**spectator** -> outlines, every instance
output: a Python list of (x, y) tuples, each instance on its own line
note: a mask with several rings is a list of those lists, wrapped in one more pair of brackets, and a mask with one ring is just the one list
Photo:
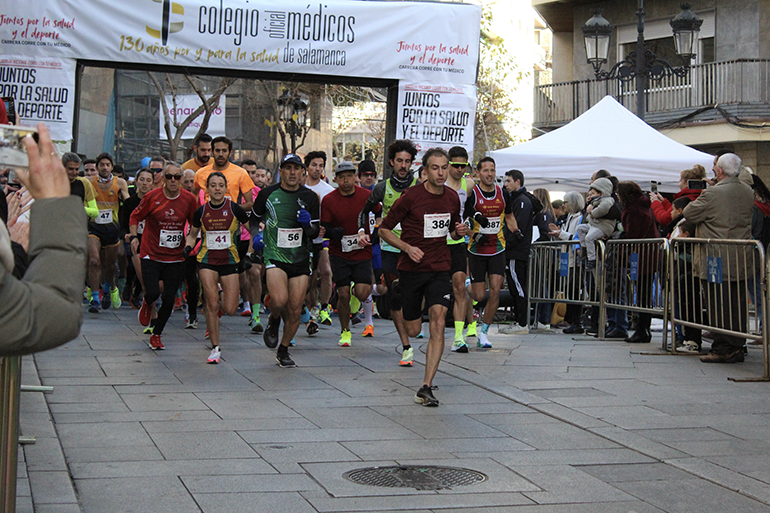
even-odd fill
[(587, 224), (582, 225), (578, 228), (577, 233), (581, 244), (581, 248), (585, 251), (588, 263), (586, 267), (590, 271), (596, 268), (596, 242), (603, 238), (608, 237), (615, 231), (617, 216), (611, 211), (616, 201), (612, 198), (613, 190), (612, 182), (606, 178), (598, 178), (591, 185), (586, 200), (588, 204), (586, 211)]
[[(702, 323), (701, 291), (698, 279), (693, 279), (692, 264), (692, 245), (684, 244), (678, 252), (679, 258), (674, 271), (678, 279), (676, 280), (673, 299), (675, 308), (674, 318), (696, 323)], [(697, 354), (701, 352), (702, 340), (702, 331), (698, 328), (683, 326), (683, 341), (677, 344), (676, 351), (686, 353)], [(678, 226), (676, 233), (672, 233), (672, 239), (680, 239), (693, 237), (696, 225), (684, 219)], [(682, 327), (678, 325), (677, 330)]]
[[(693, 168), (685, 170), (680, 173), (680, 178), (679, 183), (680, 191), (675, 194), (673, 198), (675, 200), (681, 197), (688, 197), (692, 200), (696, 199), (700, 194), (702, 189), (690, 189), (687, 183), (691, 180), (706, 180), (706, 171), (703, 166), (696, 164)], [(650, 192), (649, 197), (652, 202), (652, 209), (659, 224), (663, 227), (668, 226), (672, 220), (672, 203), (660, 194), (655, 192)]]
[[(550, 241), (551, 237), (549, 234), (551, 225), (556, 223), (556, 215), (553, 209), (548, 191), (543, 188), (533, 189), (532, 193), (540, 202), (543, 208), (536, 214), (535, 223), (539, 232), (539, 236), (535, 242), (543, 242)], [(538, 303), (536, 310), (536, 321), (546, 329), (550, 329), (552, 313), (552, 303)], [(547, 297), (553, 297), (553, 292), (551, 289), (552, 283), (544, 283), (541, 290), (546, 292)], [(556, 265), (555, 261), (544, 264), (551, 266)], [(544, 277), (548, 282), (548, 273)]]
[(664, 229), (665, 235), (669, 238), (678, 236), (678, 226), (684, 221), (683, 210), (692, 200), (687, 196), (682, 196), (675, 199), (672, 204), (671, 216), (672, 220)]
[[(729, 153), (719, 157), (715, 168), (716, 184), (702, 192), (700, 196), (684, 208), (684, 217), (695, 225), (695, 237), (703, 238), (750, 240), (753, 199), (751, 188), (740, 182), (738, 177), (742, 161), (737, 155)], [(747, 330), (746, 281), (744, 255), (741, 251), (728, 252), (726, 248), (712, 245), (708, 250), (714, 255), (722, 258), (721, 283), (706, 282), (707, 294), (709, 300), (710, 324), (715, 327), (740, 332)], [(713, 363), (734, 363), (744, 361), (742, 346), (744, 342), (743, 338), (715, 332), (710, 353), (701, 357), (701, 361)], [(700, 251), (693, 251), (693, 271), (702, 281), (707, 279), (707, 247)]]
[[(570, 191), (565, 196), (563, 205), (566, 212), (566, 218), (560, 227), (555, 224), (551, 224), (549, 234), (559, 240), (574, 240), (577, 228), (582, 222), (585, 203), (583, 195), (575, 191)], [(574, 245), (569, 252), (567, 299), (576, 299), (580, 297), (578, 273), (575, 267), (575, 256)], [(579, 334), (584, 332), (580, 324), (581, 306), (577, 304), (567, 304), (565, 320), (570, 325), (562, 331), (566, 334)]]
[(0, 284), (3, 300), (0, 304), (0, 356), (21, 355), (42, 351), (66, 343), (78, 335), (83, 317), (79, 298), (85, 278), (86, 260), (86, 219), (82, 202), (78, 197), (70, 195), (69, 179), (56, 153), (47, 128), (42, 123), (37, 126), (39, 134), (39, 146), (30, 136), (24, 139), (29, 159), (29, 172), (18, 170), (19, 178), (36, 200), (31, 208), (31, 221), (29, 233), (29, 266), (23, 279), (19, 280), (11, 275), (14, 265), (6, 223), (0, 223)]
[[(629, 239), (639, 239), (656, 238), (658, 234), (650, 200), (635, 182), (625, 181), (618, 184), (618, 196), (623, 209), (621, 220), (623, 228), (622, 238)], [(638, 306), (644, 308), (652, 308), (652, 290), (657, 260), (656, 255), (657, 248), (647, 245), (641, 247), (638, 253), (638, 264), (636, 276), (636, 301)], [(638, 315), (637, 329), (633, 335), (624, 340), (630, 343), (649, 343), (651, 339), (650, 327), (651, 323), (651, 313), (643, 312)]]

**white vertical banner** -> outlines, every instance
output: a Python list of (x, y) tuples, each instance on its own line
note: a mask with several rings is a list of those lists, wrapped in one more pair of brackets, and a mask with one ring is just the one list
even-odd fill
[[(202, 105), (202, 101), (198, 95), (166, 95), (166, 104), (168, 107), (172, 125), (176, 125), (180, 123), (189, 115)], [(214, 110), (210, 116), (206, 132), (213, 137), (222, 136), (226, 135), (225, 131), (226, 123), (226, 98), (223, 94), (219, 99), (218, 105)], [(182, 137), (184, 139), (193, 139), (197, 134), (205, 114), (203, 110), (186, 128)], [(159, 134), (161, 139), (165, 139), (164, 116), (162, 109), (159, 110)]]
[(469, 155), (473, 155), (476, 102), (476, 87), (472, 85), (459, 86), (404, 83), (402, 80), (399, 85), (397, 129), (396, 139), (411, 139), (419, 149), (418, 159), (425, 150), (434, 147), (448, 149), (454, 146), (462, 146), (468, 151)]
[(0, 96), (13, 98), (17, 119), (15, 124), (34, 127), (41, 121), (49, 127), (53, 141), (72, 141), (75, 89), (75, 74), (76, 60), (66, 58), (40, 57), (3, 55), (0, 59)]

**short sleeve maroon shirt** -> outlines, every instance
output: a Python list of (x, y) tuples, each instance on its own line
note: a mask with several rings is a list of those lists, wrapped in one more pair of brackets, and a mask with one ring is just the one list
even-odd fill
[(342, 227), (344, 231), (344, 236), (342, 240), (331, 240), (329, 244), (330, 255), (353, 261), (372, 260), (372, 250), (371, 245), (359, 249), (357, 242), (358, 226), (358, 214), (363, 208), (371, 192), (361, 187), (356, 186), (353, 195), (343, 197), (338, 188), (324, 196), (321, 207), (321, 223), (328, 223), (335, 227)]

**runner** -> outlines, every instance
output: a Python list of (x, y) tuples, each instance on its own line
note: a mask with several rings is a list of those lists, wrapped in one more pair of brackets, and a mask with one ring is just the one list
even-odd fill
[(254, 249), (264, 248), (263, 255), (266, 272), (267, 287), (270, 292), (270, 314), (263, 338), (267, 347), (275, 348), (279, 341), (279, 328), (282, 317), (284, 322), (284, 330), (276, 356), (277, 363), (283, 368), (296, 367), (295, 363), (287, 350), (299, 326), (301, 309), (306, 295), (311, 269), (310, 256), (313, 239), (319, 234), (319, 212), (318, 195), (300, 184), (300, 178), (305, 167), (301, 158), (293, 153), (282, 157), (280, 168), (280, 183), (262, 189), (254, 203), (252, 214), (253, 223), (264, 223), (264, 231), (254, 236)]
[[(390, 178), (376, 185), (360, 214), (358, 220), (359, 231), (366, 228), (370, 221), (370, 212), (374, 212), (378, 205), (382, 204), (382, 216), (385, 217), (404, 191), (416, 184), (417, 180), (409, 170), (417, 153), (417, 148), (411, 140), (396, 140), (388, 148), (388, 156), (392, 172)], [(402, 346), (402, 354), (399, 365), (413, 367), (413, 350), (409, 342), (408, 336), (404, 327), (400, 298), (399, 294), (394, 294), (392, 284), (398, 277), (397, 265), (399, 260), (400, 249), (387, 241), (381, 240), (381, 254), (383, 271), (388, 292), (390, 314), (398, 333)], [(400, 234), (400, 226), (396, 225), (391, 231), (397, 238)]]
[[(489, 326), (493, 321), (499, 304), (499, 296), (505, 274), (505, 238), (503, 232), (503, 222), (513, 234), (518, 228), (509, 197), (495, 182), (496, 173), (494, 161), (482, 159), (478, 168), (479, 184), (474, 187), (466, 201), (465, 210), (466, 215), (474, 220), (472, 233), (468, 244), (471, 285), (471, 295), (475, 301), (481, 303), (486, 299), (481, 325), (477, 333), (477, 347), (486, 348), (492, 347), (487, 337)], [(487, 277), (489, 281), (489, 290), (487, 295), (486, 285)]]
[[(380, 219), (372, 212), (370, 212), (369, 221), (369, 234), (371, 238), (373, 277), (373, 285), (372, 292), (369, 296), (363, 303), (363, 307), (366, 325), (362, 335), (364, 337), (374, 337), (373, 320), (374, 296), (386, 295), (387, 289), (382, 282), (383, 271), (382, 266), (381, 250), (379, 242), (379, 238), (376, 234), (378, 229)], [(367, 190), (372, 191), (377, 183), (377, 173), (375, 164), (372, 160), (366, 159), (359, 163), (358, 170), (358, 175), (361, 183), (361, 187)]]
[[(349, 347), (352, 342), (352, 335), (349, 329), (350, 315), (351, 281), (354, 285), (353, 295), (360, 301), (365, 301), (372, 291), (372, 254), (371, 245), (368, 240), (359, 237), (356, 213), (361, 211), (370, 195), (369, 191), (355, 185), (356, 169), (352, 162), (340, 162), (335, 171), (335, 179), (339, 187), (322, 200), (321, 223), (330, 239), (329, 251), (332, 270), (338, 298), (337, 310), (341, 328), (341, 335), (338, 345), (344, 347)], [(359, 235), (366, 234), (363, 229)]]
[[(201, 247), (197, 256), (200, 280), (203, 286), (206, 307), (205, 312), (207, 327), (212, 348), (206, 362), (218, 365), (221, 356), (220, 345), (220, 309), (227, 315), (235, 315), (238, 305), (238, 295), (239, 285), (238, 272), (240, 260), (238, 248), (239, 223), (246, 225), (249, 219), (248, 213), (238, 205), (226, 198), (227, 182), (225, 176), (220, 172), (216, 171), (209, 174), (207, 181), (207, 190), (210, 200), (196, 210), (194, 214), (190, 231), (186, 239), (185, 255), (189, 255), (196, 244), (198, 233), (201, 232)], [(217, 285), (221, 285), (221, 302)]]
[(212, 138), (208, 133), (204, 133), (197, 136), (194, 140), (192, 146), (194, 157), (182, 164), (182, 170), (188, 170), (197, 171), (202, 168), (208, 166), (212, 153)]
[[(318, 236), (313, 242), (312, 271), (317, 274), (311, 276), (307, 303), (311, 311), (311, 318), (307, 326), (307, 334), (315, 334), (318, 330), (317, 322), (326, 325), (331, 325), (331, 307), (329, 303), (332, 292), (332, 275), (328, 247), (328, 241), (324, 241), (324, 231), (323, 226)], [(325, 151), (312, 151), (305, 156), (304, 161), (307, 173), (305, 186), (318, 194), (321, 203), (325, 196), (336, 189), (322, 179), (327, 159)]]
[[(168, 161), (164, 171), (164, 186), (150, 191), (142, 199), (130, 217), (131, 247), (132, 253), (140, 253), (142, 273), (146, 292), (138, 317), (141, 325), (146, 326), (150, 324), (152, 309), (157, 299), (161, 297), (160, 282), (163, 281), (162, 303), (150, 339), (150, 347), (154, 350), (164, 349), (161, 339), (161, 334), (173, 309), (175, 296), (184, 278), (183, 230), (186, 223), (191, 222), (198, 205), (196, 197), (181, 188), (182, 172), (179, 163)], [(146, 220), (140, 252), (138, 236), (138, 224)]]
[[(467, 293), (465, 287), (465, 282), (467, 275), (467, 250), (464, 238), (457, 240), (448, 237), (447, 243), (449, 247), (451, 258), (451, 266), (450, 273), (452, 277), (453, 297), (454, 341), (450, 351), (461, 353), (468, 353), (468, 348), (463, 333), (467, 309)], [(450, 165), (446, 185), (454, 190), (458, 195), (460, 203), (460, 217), (463, 218), (465, 203), (468, 197), (468, 192), (473, 190), (474, 182), (465, 176), (468, 166), (468, 154), (464, 147), (456, 146), (449, 150)]]
[[(124, 201), (121, 211), (121, 222), (122, 228), (126, 233), (125, 238), (125, 242), (131, 243), (130, 226), (130, 217), (132, 213), (146, 194), (152, 190), (154, 177), (153, 172), (148, 168), (142, 168), (135, 174), (135, 194)], [(139, 291), (144, 293), (144, 287), (141, 269), (141, 261), (139, 253), (131, 251), (131, 257), (132, 265), (134, 269), (139, 286)], [(136, 288), (132, 286), (134, 284), (126, 284), (131, 288), (132, 292), (129, 301), (132, 307), (139, 309), (142, 306)], [(141, 245), (141, 239), (144, 228), (145, 222), (138, 222), (136, 234), (139, 245)]]
[(153, 188), (159, 188), (163, 187), (164, 183), (164, 177), (163, 175), (165, 167), (166, 160), (161, 156), (156, 156), (151, 158), (148, 168), (152, 171), (154, 175), (154, 179)]
[[(252, 248), (248, 258), (250, 259), (252, 265), (241, 277), (246, 277), (247, 283), (247, 296), (251, 302), (251, 317), (249, 323), (252, 333), (263, 333), (263, 327), (259, 318), (260, 313), (262, 294), (262, 281), (264, 274), (264, 268), (261, 251), (257, 251)], [(253, 190), (253, 199), (255, 199), (259, 191), (266, 186), (267, 169), (265, 166), (257, 164), (252, 160), (247, 160), (242, 163), (242, 167), (246, 170), (255, 186)], [(249, 243), (251, 243), (251, 237), (249, 236)]]
[(98, 217), (98, 207), (96, 203), (96, 193), (90, 180), (79, 176), (79, 171), (81, 160), (76, 153), (68, 152), (63, 155), (61, 159), (70, 181), (70, 194), (80, 197), (84, 204), (85, 211), (90, 221)]
[[(421, 329), (423, 306), (423, 298), (429, 313), (429, 336), (423, 385), (415, 395), (415, 402), (428, 406), (438, 406), (439, 402), (432, 393), (432, 383), (440, 362), (444, 347), (445, 316), (450, 303), (452, 288), (450, 252), (445, 240), (449, 233), (454, 240), (464, 238), (467, 226), (461, 222), (459, 198), (456, 192), (445, 185), (449, 164), (449, 154), (441, 148), (431, 148), (424, 153), (423, 160), (427, 181), (404, 192), (400, 199), (392, 208), (380, 227), (379, 233), (382, 240), (401, 250), (398, 266), (405, 329), (410, 336), (416, 335)], [(401, 236), (396, 236), (393, 230), (399, 223), (402, 228)]]
[[(190, 254), (185, 257), (184, 268), (184, 279), (186, 307), (185, 318), (185, 329), (197, 329), (198, 326), (197, 317), (200, 289), (200, 283), (198, 275), (198, 271), (197, 250), (200, 246), (200, 240), (197, 245), (193, 245), (193, 249)], [(182, 188), (194, 195), (194, 190), (195, 170), (183, 168)], [(186, 228), (189, 232), (190, 225)]]
[(84, 177), (90, 181), (98, 175), (96, 164), (96, 159), (87, 159), (83, 161), (83, 169)]
[(128, 199), (127, 184), (124, 180), (113, 176), (112, 171), (114, 163), (111, 155), (102, 152), (96, 159), (98, 175), (92, 179), (91, 183), (96, 193), (96, 201), (98, 209), (98, 216), (88, 223), (89, 238), (88, 243), (89, 249), (88, 283), (91, 293), (90, 313), (98, 313), (102, 305), (99, 299), (102, 274), (109, 287), (108, 297), (104, 299), (106, 307), (108, 298), (114, 310), (120, 308), (122, 302), (115, 278), (115, 268), (120, 240), (119, 211), (120, 201)]
[(254, 184), (245, 170), (229, 161), (232, 151), (232, 141), (226, 137), (222, 136), (213, 139), (212, 143), (213, 149), (213, 162), (197, 171), (194, 186), (194, 194), (200, 197), (200, 191), (204, 191), (204, 197), (201, 203), (209, 200), (206, 184), (208, 175), (215, 171), (221, 172), (226, 178), (228, 187), (225, 197), (240, 205), (244, 210), (249, 211), (252, 207), (253, 201), (251, 194)]

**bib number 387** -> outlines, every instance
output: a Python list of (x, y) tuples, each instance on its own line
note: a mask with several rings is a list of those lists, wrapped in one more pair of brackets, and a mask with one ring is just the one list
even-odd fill
[(424, 232), (423, 236), (426, 238), (431, 238), (446, 237), (449, 232), (450, 217), (451, 217), (449, 213), (444, 213), (440, 214), (424, 214)]
[(277, 244), (279, 248), (297, 248), (302, 246), (302, 228), (290, 229), (278, 228), (278, 237)]

